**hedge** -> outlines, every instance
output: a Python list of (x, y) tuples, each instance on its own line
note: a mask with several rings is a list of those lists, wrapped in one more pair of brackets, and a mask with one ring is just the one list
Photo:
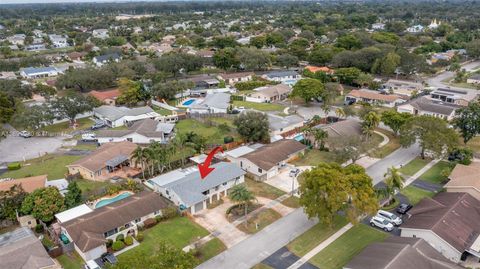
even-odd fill
[(136, 239), (138, 242), (142, 242), (144, 238), (144, 236), (143, 232), (138, 232), (136, 238)]
[(125, 246), (125, 244), (121, 241), (115, 241), (112, 245), (112, 250), (117, 251), (118, 251), (124, 248)]
[(155, 219), (151, 218), (147, 219), (144, 222), (144, 226), (145, 228), (149, 228), (154, 226), (158, 223), (157, 222)]
[(120, 234), (116, 237), (116, 241), (124, 241), (124, 235), (122, 234)]
[(7, 166), (8, 170), (17, 170), (21, 168), (21, 163), (17, 162), (11, 162), (13, 163), (9, 163)]
[(125, 245), (129, 246), (133, 244), (133, 237), (129, 235), (129, 236), (126, 237), (124, 241), (125, 243)]

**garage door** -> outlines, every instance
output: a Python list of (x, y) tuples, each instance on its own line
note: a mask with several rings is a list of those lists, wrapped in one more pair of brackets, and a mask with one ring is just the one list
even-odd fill
[(201, 202), (196, 204), (195, 203), (194, 209), (195, 207), (195, 211), (196, 213), (204, 209), (203, 204), (203, 202)]

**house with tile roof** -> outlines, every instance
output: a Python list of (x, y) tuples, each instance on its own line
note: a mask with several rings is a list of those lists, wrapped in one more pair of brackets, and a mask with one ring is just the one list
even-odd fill
[(92, 96), (103, 103), (103, 104), (115, 106), (116, 100), (121, 94), (120, 90), (118, 89), (110, 89), (112, 90), (100, 91), (93, 90), (89, 92), (89, 95)]
[(38, 175), (40, 176), (36, 176), (14, 179), (1, 179), (0, 182), (0, 191), (7, 191), (12, 187), (15, 185), (21, 185), (24, 191), (28, 193), (31, 193), (37, 189), (38, 189), (46, 187), (47, 177), (47, 175)]
[(232, 85), (234, 85), (239, 82), (246, 82), (252, 80), (254, 73), (252, 72), (236, 72), (234, 73), (223, 73), (218, 75), (217, 78), (221, 80), (224, 80), (226, 84), (234, 86)]
[(103, 144), (111, 142), (115, 142), (128, 141), (138, 144), (149, 144), (155, 141), (161, 143), (165, 143), (173, 136), (175, 124), (169, 123), (163, 123), (155, 120), (149, 119), (145, 119), (136, 122), (129, 126), (127, 130), (99, 130), (96, 136), (99, 144)]
[(222, 197), (227, 195), (229, 189), (236, 185), (243, 183), (245, 172), (237, 164), (226, 162), (219, 162), (210, 166), (215, 169), (203, 179), (200, 177), (200, 173), (196, 167), (192, 167), (183, 169), (179, 169), (163, 174), (148, 180), (145, 184), (162, 196), (170, 200), (182, 209), (192, 214), (194, 214), (206, 209), (209, 204), (220, 199)]
[(168, 200), (151, 191), (144, 191), (114, 202), (72, 219), (65, 222), (60, 223), (61, 231), (74, 245), (76, 252), (86, 261), (99, 258), (103, 253), (107, 252), (106, 243), (109, 239), (115, 240), (119, 234), (135, 236), (138, 231), (138, 227), (143, 225), (146, 220), (162, 215), (162, 211), (171, 205)]
[(298, 155), (303, 153), (307, 147), (307, 146), (293, 139), (282, 139), (263, 146), (254, 151), (238, 157), (237, 160), (241, 168), (247, 172), (250, 176), (257, 180), (266, 180), (278, 174), (288, 161), (292, 160), (298, 157)]
[(133, 152), (138, 146), (130, 141), (125, 141), (121, 142), (112, 142), (104, 144), (88, 155), (81, 159), (76, 161), (71, 164), (67, 165), (68, 171), (71, 175), (79, 174), (85, 179), (97, 181), (105, 181), (115, 176), (124, 177), (131, 177), (140, 173), (141, 169), (131, 165), (130, 159)]
[(269, 103), (277, 101), (285, 100), (288, 96), (292, 90), (292, 88), (285, 84), (276, 84), (278, 85), (273, 85), (262, 87), (255, 89), (253, 93), (252, 93), (246, 97), (246, 101), (260, 103)]
[(357, 102), (362, 102), (388, 107), (394, 107), (399, 104), (403, 103), (406, 101), (399, 96), (394, 94), (383, 94), (379, 92), (366, 89), (361, 89), (357, 90), (353, 90), (345, 96), (345, 101), (348, 102), (352, 101)]
[(474, 197), (478, 200), (480, 200), (480, 162), (473, 162), (469, 165), (457, 164), (449, 176), (449, 181), (444, 187), (447, 192), (463, 192), (468, 193)]
[(421, 238), (426, 241), (440, 253), (445, 257), (451, 261), (457, 263), (469, 256), (480, 258), (480, 201), (468, 193), (456, 192), (441, 192), (431, 198), (427, 197), (422, 200), (410, 210), (404, 219), (404, 222), (400, 228), (402, 237), (410, 237)]

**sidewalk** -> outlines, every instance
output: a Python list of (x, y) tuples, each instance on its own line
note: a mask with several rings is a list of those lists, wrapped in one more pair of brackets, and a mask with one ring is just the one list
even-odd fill
[(433, 166), (442, 160), (440, 159), (437, 159), (433, 160), (424, 167), (417, 172), (412, 176), (411, 176), (405, 180), (404, 184), (404, 188), (405, 187), (409, 185), (419, 178), (419, 177), (427, 171)]
[(333, 242), (346, 232), (354, 226), (350, 223), (349, 223), (343, 227), (335, 233), (325, 240), (318, 245), (313, 249), (306, 254), (293, 264), (286, 269), (297, 269), (301, 267), (302, 265), (306, 263), (317, 254), (324, 249)]

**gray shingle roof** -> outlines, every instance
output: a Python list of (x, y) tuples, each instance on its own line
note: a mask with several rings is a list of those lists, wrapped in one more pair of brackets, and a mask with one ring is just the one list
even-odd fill
[(95, 58), (97, 62), (104, 62), (106, 61), (120, 59), (120, 55), (116, 53), (111, 53), (113, 54), (109, 54), (97, 56)]
[(270, 78), (280, 77), (291, 76), (297, 76), (299, 75), (298, 72), (294, 71), (272, 71), (267, 73), (264, 75)]
[(291, 115), (283, 117), (276, 115), (272, 114), (268, 114), (268, 117), (270, 129), (274, 130), (278, 130), (303, 122), (304, 120), (303, 118), (297, 115)]
[(423, 97), (418, 98), (411, 101), (408, 104), (419, 110), (424, 111), (436, 113), (448, 116), (454, 111), (459, 108), (460, 108), (460, 106), (432, 100), (427, 97), (423, 96)]
[(226, 109), (229, 107), (230, 103), (230, 96), (232, 96), (228, 93), (219, 92), (219, 93), (208, 94), (202, 103), (193, 105), (192, 108), (203, 109), (211, 107), (215, 108)]

